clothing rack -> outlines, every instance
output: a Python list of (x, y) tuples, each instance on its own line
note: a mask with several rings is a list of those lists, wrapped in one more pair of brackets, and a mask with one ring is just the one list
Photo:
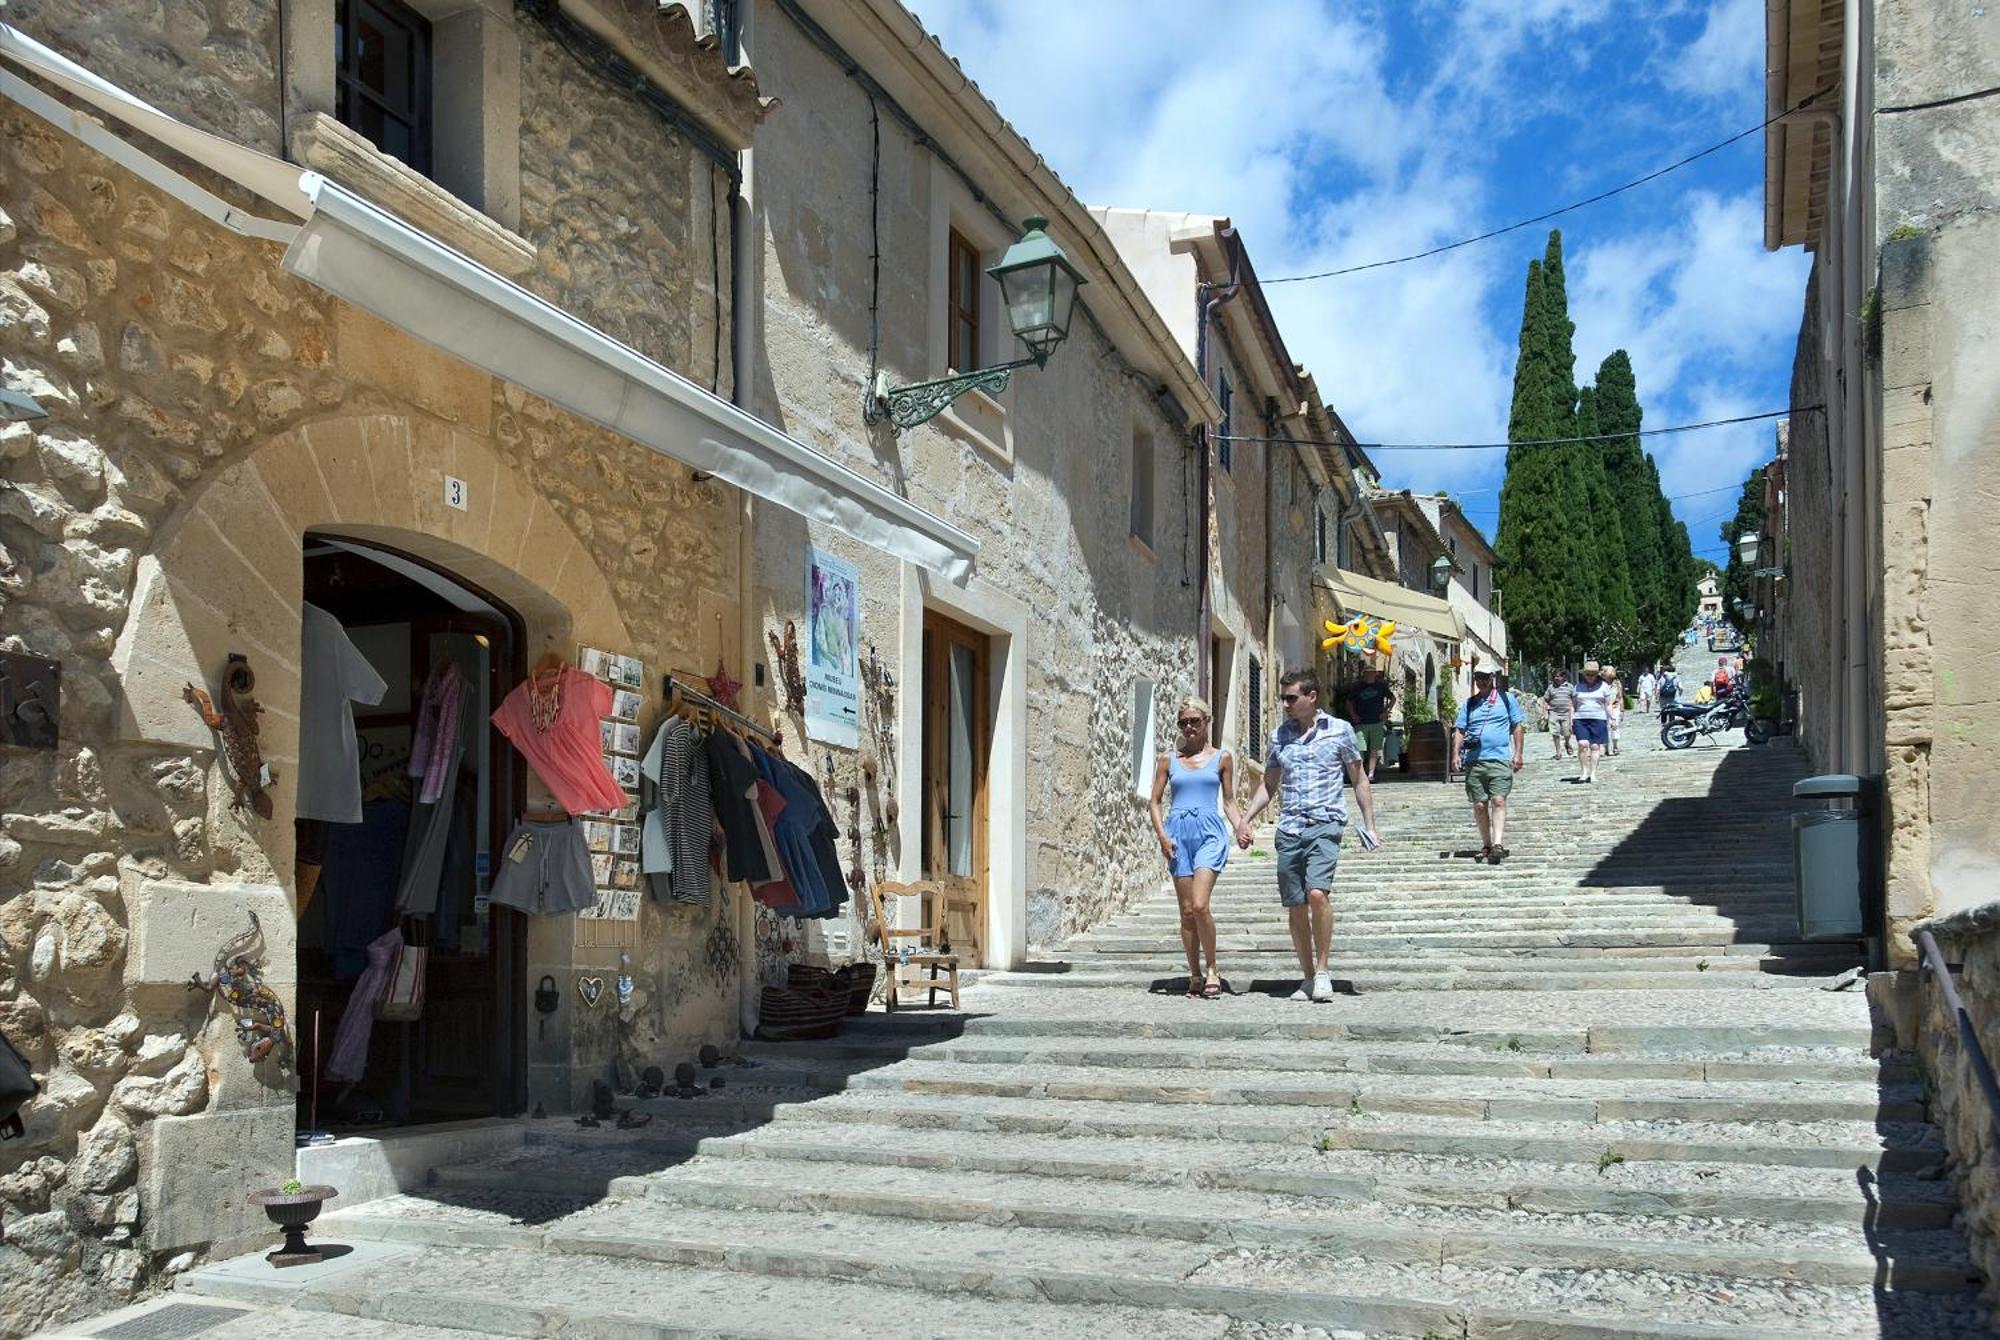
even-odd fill
[(781, 745), (781, 738), (778, 733), (757, 723), (741, 713), (722, 704), (706, 693), (692, 688), (684, 682), (677, 682), (672, 674), (663, 677), (663, 697), (670, 706), (676, 697), (704, 710), (716, 713), (771, 747)]

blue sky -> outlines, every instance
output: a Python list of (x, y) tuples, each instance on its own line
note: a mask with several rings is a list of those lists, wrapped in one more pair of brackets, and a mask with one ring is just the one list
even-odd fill
[[(1086, 203), (1199, 211), (1232, 217), (1265, 280), (1408, 253), (1504, 224), (1628, 180), (1763, 120), (1762, 0), (949, 0), (905, 0)], [(1562, 219), (1580, 381), (1615, 347), (1631, 352), (1648, 426), (1713, 419), (1784, 406), (1806, 272), (1805, 255), (1762, 251), (1761, 135), (1753, 135), (1692, 167)], [(1268, 290), (1290, 348), (1362, 441), (1494, 441), (1504, 437), (1525, 266), (1544, 246), (1546, 225), (1405, 266)], [(1648, 440), (1671, 496), (1732, 486), (1771, 454), (1772, 427), (1765, 423)], [(1495, 520), (1503, 453), (1383, 453), (1375, 455), (1389, 485), (1450, 489), (1489, 531)], [(1719, 558), (1715, 527), (1734, 506), (1730, 491), (1677, 500), (1698, 549)]]

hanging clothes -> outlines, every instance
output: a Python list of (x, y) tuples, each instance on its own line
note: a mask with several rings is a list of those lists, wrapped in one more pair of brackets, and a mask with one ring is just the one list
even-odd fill
[(782, 795), (763, 773), (760, 764), (757, 785), (757, 803), (760, 820), (772, 846), (774, 867), (778, 873), (772, 881), (752, 887), (752, 897), (760, 903), (782, 913), (796, 914), (801, 906), (801, 899), (782, 854), (776, 848), (786, 802)]
[(377, 1010), (391, 967), (404, 942), (399, 928), (392, 928), (370, 941), (366, 948), (366, 965), (358, 979), (341, 1014), (330, 1054), (324, 1068), (325, 1078), (345, 1082), (359, 1081), (365, 1074), (368, 1048)]
[(666, 722), (678, 719), (669, 716), (656, 729), (641, 760), (640, 818), (641, 826), (641, 872), (645, 876), (656, 900), (670, 896), (670, 881), (655, 879), (670, 875), (674, 867), (674, 841), (663, 790), (662, 771), (665, 756)]
[[(647, 874), (649, 889), (654, 899), (706, 906), (710, 902), (712, 880), (707, 856), (715, 824), (704, 748), (698, 730), (686, 720), (670, 715), (661, 724), (647, 757), (657, 756), (656, 776), (658, 821), (654, 831), (664, 836), (666, 851), (662, 858), (671, 868)], [(646, 825), (642, 824), (642, 855), (645, 849)]]
[(573, 814), (618, 809), (626, 803), (626, 795), (613, 778), (604, 760), (601, 721), (612, 709), (613, 691), (609, 685), (574, 667), (566, 666), (530, 677), (512, 691), (490, 718), (524, 757), (560, 805)]
[(759, 835), (755, 806), (756, 774), (753, 764), (738, 742), (727, 731), (713, 730), (702, 746), (710, 785), (710, 801), (723, 835), (724, 876), (731, 882), (766, 883), (772, 876)]
[[(413, 748), (409, 773), (422, 781), (416, 795), (423, 798), (413, 805), (396, 898), (396, 909), (405, 916), (430, 917), (438, 908), (447, 848), (460, 798), (457, 782), (466, 742), (459, 722), (471, 711), (473, 688), (451, 664), (448, 674), (433, 673), (425, 691), (417, 733), (420, 749)], [(436, 702), (431, 688), (441, 687)]]
[(808, 804), (816, 813), (809, 837), (812, 852), (817, 862), (828, 897), (828, 906), (818, 914), (824, 917), (836, 915), (848, 900), (848, 887), (838, 851), (840, 831), (818, 785), (808, 772), (786, 761), (783, 765), (791, 771)]
[(489, 894), (492, 905), (511, 907), (529, 916), (559, 915), (595, 908), (597, 896), (589, 852), (581, 822), (573, 817), (550, 821), (525, 820), (517, 823), (502, 847), (498, 870)]
[(365, 970), (369, 945), (393, 919), (395, 898), (412, 807), (400, 799), (377, 799), (364, 804), (361, 823), (330, 825), (326, 830), (322, 869), (314, 904), (325, 919), (327, 945), (332, 956), (335, 980), (351, 980)]
[(358, 742), (353, 719), (352, 704), (379, 705), (388, 686), (350, 639), (338, 619), (323, 609), (305, 603), (302, 630), (298, 776), (295, 797), (295, 818), (352, 825), (363, 821)]

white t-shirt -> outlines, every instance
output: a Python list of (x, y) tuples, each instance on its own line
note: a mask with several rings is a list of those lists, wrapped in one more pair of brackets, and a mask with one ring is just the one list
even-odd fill
[(1587, 720), (1608, 720), (1610, 703), (1615, 691), (1608, 682), (1600, 679), (1595, 688), (1579, 681), (1574, 687), (1575, 697), (1575, 719), (1580, 721)]
[(362, 816), (358, 745), (351, 704), (379, 705), (388, 685), (347, 636), (337, 618), (310, 603), (303, 606), (300, 754), (295, 816), (335, 823), (360, 823)]

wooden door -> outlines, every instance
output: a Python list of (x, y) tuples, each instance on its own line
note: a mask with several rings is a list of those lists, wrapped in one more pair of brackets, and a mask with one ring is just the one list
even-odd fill
[(986, 637), (937, 613), (926, 613), (924, 627), (923, 692), (923, 792), (922, 877), (937, 883), (944, 898), (943, 922), (951, 944), (967, 967), (982, 963), (986, 924), (989, 844), (987, 787), (991, 737), (990, 650)]

